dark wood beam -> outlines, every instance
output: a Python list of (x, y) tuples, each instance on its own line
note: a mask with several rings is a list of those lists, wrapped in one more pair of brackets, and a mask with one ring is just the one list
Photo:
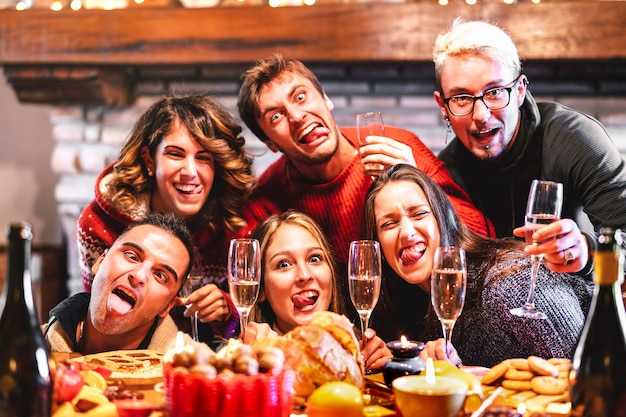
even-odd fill
[(434, 40), (437, 34), (447, 29), (455, 17), (460, 16), (465, 20), (480, 19), (496, 22), (507, 30), (518, 45), (521, 56), (528, 60), (626, 59), (626, 2), (600, 1), (598, 2), (498, 4), (475, 5), (453, 4), (444, 7), (436, 4), (416, 3), (399, 4), (381, 3), (326, 5), (307, 7), (229, 7), (202, 9), (164, 8), (114, 10), (110, 11), (92, 10), (53, 12), (45, 10), (0, 11), (0, 65), (23, 64), (144, 65), (230, 63), (252, 62), (275, 51), (307, 61), (341, 62), (370, 61), (429, 61)]

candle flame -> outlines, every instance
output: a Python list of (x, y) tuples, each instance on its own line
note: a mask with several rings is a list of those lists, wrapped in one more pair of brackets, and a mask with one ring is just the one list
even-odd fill
[(436, 382), (435, 374), (434, 363), (432, 358), (427, 358), (426, 367), (426, 382), (429, 384), (433, 384), (433, 386)]
[(175, 345), (175, 352), (178, 353), (182, 353), (184, 349), (184, 338), (183, 333), (182, 331), (178, 331), (176, 338)]
[(522, 402), (518, 405), (517, 409), (517, 413), (521, 415), (524, 415), (526, 411), (526, 407), (524, 402)]
[(408, 347), (408, 342), (407, 338), (403, 335), (401, 335), (400, 342), (402, 348), (404, 348)]

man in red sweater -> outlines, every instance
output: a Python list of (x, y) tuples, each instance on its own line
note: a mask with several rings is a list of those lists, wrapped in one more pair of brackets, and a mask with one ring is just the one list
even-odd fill
[[(363, 162), (381, 164), (386, 167), (400, 163), (408, 163), (422, 170), (443, 187), (460, 217), (468, 227), (483, 235), (489, 235), (492, 231), (490, 223), (472, 204), (468, 196), (452, 179), (442, 162), (412, 132), (385, 125), (385, 137), (369, 137), (367, 144), (359, 149), (356, 129), (352, 127), (338, 128), (331, 113), (334, 106), (314, 74), (299, 61), (274, 55), (260, 61), (244, 73), (238, 100), (239, 114), (248, 128), (274, 152), (280, 151), (283, 155), (260, 176), (258, 185), (247, 206), (245, 215), (250, 232), (262, 220), (272, 213), (280, 213), (291, 208), (307, 213), (320, 224), (333, 248), (340, 276), (347, 276), (346, 265), (350, 241), (362, 238), (364, 197), (373, 180), (365, 172)], [(341, 282), (348, 300), (347, 278)]]

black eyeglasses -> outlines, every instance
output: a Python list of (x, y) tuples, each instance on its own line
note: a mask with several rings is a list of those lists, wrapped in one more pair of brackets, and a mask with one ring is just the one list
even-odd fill
[(456, 116), (462, 116), (467, 115), (473, 112), (475, 103), (476, 100), (480, 99), (489, 110), (499, 110), (504, 108), (509, 105), (511, 92), (518, 81), (520, 76), (519, 76), (507, 86), (490, 88), (481, 95), (474, 96), (467, 94), (461, 94), (446, 98), (441, 98), (451, 113)]

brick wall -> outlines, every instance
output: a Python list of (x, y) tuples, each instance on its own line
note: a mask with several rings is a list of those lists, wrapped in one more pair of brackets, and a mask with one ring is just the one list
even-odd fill
[[(236, 115), (236, 102), (239, 85), (239, 77), (248, 65), (221, 65), (212, 67), (184, 68), (170, 67), (137, 69), (136, 99), (133, 106), (125, 108), (58, 107), (53, 110), (51, 116), (55, 146), (51, 159), (53, 170), (61, 176), (55, 191), (65, 236), (75, 236), (76, 219), (82, 207), (91, 200), (96, 177), (103, 168), (116, 159), (116, 155), (138, 117), (163, 93), (195, 93), (206, 92), (215, 96)], [(335, 105), (334, 115), (340, 125), (353, 125), (356, 113), (371, 110), (382, 111), (385, 123), (404, 127), (414, 132), (436, 153), (442, 148), (446, 131), (432, 94), (435, 87), (432, 63), (354, 64), (312, 64), (308, 65), (320, 79), (327, 93)], [(626, 63), (602, 62), (562, 63), (525, 63), (525, 71), (530, 81), (529, 89), (539, 101), (552, 100), (583, 111), (597, 118), (603, 123), (622, 152), (626, 156), (626, 81)], [(254, 171), (258, 174), (276, 157), (257, 139), (246, 130), (247, 147), (258, 156), (255, 160)], [(71, 293), (81, 290), (75, 241), (71, 237), (68, 241), (70, 276), (68, 287)]]

